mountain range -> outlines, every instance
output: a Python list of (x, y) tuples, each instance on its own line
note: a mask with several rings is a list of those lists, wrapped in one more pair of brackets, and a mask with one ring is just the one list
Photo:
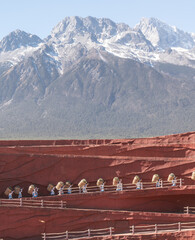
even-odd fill
[(51, 33), (47, 38), (42, 39), (35, 35), (27, 33), (21, 30), (17, 30), (4, 37), (0, 42), (0, 139), (7, 139), (86, 138), (118, 138), (145, 137), (185, 132), (194, 130), (195, 108), (195, 34), (185, 32), (153, 18), (144, 18), (133, 28), (123, 23), (117, 23), (105, 18), (100, 19), (92, 17), (67, 17), (52, 29)]

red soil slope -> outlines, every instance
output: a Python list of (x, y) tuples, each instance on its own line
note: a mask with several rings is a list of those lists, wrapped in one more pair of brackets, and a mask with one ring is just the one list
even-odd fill
[(167, 214), (157, 213), (117, 211), (101, 210), (67, 209), (63, 210), (53, 209), (43, 209), (21, 208), (5, 207), (1, 207), (0, 210), (1, 221), (0, 228), (1, 237), (7, 239), (40, 239), (41, 232), (64, 232), (64, 230), (75, 231), (81, 230), (92, 229), (98, 229), (113, 226), (111, 227), (115, 227), (115, 232), (117, 233), (125, 232), (129, 232), (129, 226), (134, 225), (142, 224), (143, 222), (147, 224), (181, 222), (191, 222), (195, 220), (194, 215), (180, 214)]
[[(46, 188), (49, 183), (55, 184), (59, 181), (69, 180), (76, 186), (81, 178), (86, 178), (90, 185), (95, 185), (97, 179), (101, 177), (105, 179), (107, 184), (111, 184), (113, 177), (117, 176), (123, 179), (123, 183), (131, 183), (135, 175), (139, 175), (143, 181), (151, 181), (153, 174), (158, 173), (162, 179), (166, 180), (170, 172), (174, 172), (178, 178), (183, 178), (185, 183), (193, 186), (178, 188), (135, 191), (126, 191), (118, 193), (92, 193), (77, 195), (66, 195), (53, 197), (53, 199), (59, 198), (66, 199), (68, 207), (79, 208), (83, 208), (79, 210), (70, 209), (64, 210), (13, 208), (0, 207), (0, 237), (7, 239), (38, 239), (42, 231), (51, 232), (57, 232), (69, 230), (84, 230), (90, 228), (97, 228), (114, 226), (118, 232), (128, 229), (129, 225), (144, 223), (166, 223), (184, 221), (195, 221), (195, 215), (188, 215), (173, 214), (173, 212), (178, 213), (183, 211), (183, 207), (188, 205), (195, 206), (195, 182), (191, 180), (191, 175), (195, 168), (195, 132), (145, 139), (105, 140), (71, 140), (7, 141), (0, 141), (0, 197), (5, 198), (4, 192), (7, 186), (12, 186), (19, 185), (24, 188), (24, 196), (30, 197), (27, 192), (27, 187), (32, 183), (38, 185), (40, 195), (44, 196), (48, 195)], [(193, 239), (189, 232), (178, 235), (170, 234), (171, 238), (166, 235), (166, 239)], [(121, 212), (121, 210), (126, 210), (143, 211), (139, 213), (125, 212)], [(171, 214), (167, 215), (161, 213), (148, 213), (150, 212), (168, 212)], [(38, 220), (44, 218), (47, 224), (45, 225)], [(128, 239), (127, 235), (122, 237), (114, 239)], [(98, 210), (83, 210), (88, 208)], [(150, 239), (165, 239), (160, 237)], [(145, 238), (134, 238), (137, 239), (147, 239)], [(43, 197), (45, 199), (52, 197)]]

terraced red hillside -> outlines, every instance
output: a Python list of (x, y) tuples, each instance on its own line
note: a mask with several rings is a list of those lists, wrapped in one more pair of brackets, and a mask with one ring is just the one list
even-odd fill
[[(23, 196), (27, 200), (31, 198), (27, 191), (29, 185), (34, 184), (39, 187), (39, 196), (37, 200), (52, 201), (62, 200), (67, 202), (67, 209), (57, 209), (11, 206), (0, 206), (0, 238), (7, 239), (41, 239), (41, 233), (73, 231), (114, 227), (116, 233), (123, 235), (106, 236), (92, 239), (195, 239), (194, 231), (190, 231), (174, 233), (153, 234), (149, 236), (134, 236), (126, 235), (131, 225), (185, 222), (195, 222), (195, 214), (184, 214), (184, 207), (189, 206), (195, 207), (195, 183), (191, 178), (192, 173), (195, 169), (195, 132), (151, 138), (134, 139), (94, 140), (40, 140), (0, 141), (0, 191), (1, 201), (6, 198), (4, 191), (9, 186), (13, 187), (19, 185), (24, 188)], [(144, 185), (142, 190), (124, 188), (123, 192), (107, 191), (101, 193), (97, 191), (84, 194), (75, 194), (59, 196), (48, 196), (47, 187), (49, 183), (57, 184), (58, 181), (71, 181), (75, 187), (82, 178), (86, 178), (90, 186), (95, 186), (97, 179), (101, 177), (106, 181), (106, 185), (111, 185), (113, 177), (117, 176), (123, 180), (124, 185), (132, 182), (135, 175), (139, 175), (142, 179)], [(151, 182), (153, 174), (158, 173), (163, 180), (167, 180), (168, 175), (172, 172), (183, 180), (182, 187), (178, 181), (177, 187), (145, 188), (144, 182)]]

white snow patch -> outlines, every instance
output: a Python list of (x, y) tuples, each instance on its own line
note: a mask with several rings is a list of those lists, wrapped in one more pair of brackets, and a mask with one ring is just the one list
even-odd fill
[(104, 61), (105, 62), (106, 62), (108, 61), (104, 58), (106, 57), (103, 57), (101, 53), (99, 52), (101, 51), (98, 51), (100, 59)]
[(41, 118), (46, 118), (48, 114), (48, 112), (46, 111), (44, 111), (41, 116)]
[(12, 103), (13, 99), (12, 99), (8, 100), (8, 101), (3, 103), (3, 104), (0, 105), (0, 109), (1, 109), (8, 106)]
[(22, 47), (13, 51), (3, 52), (0, 53), (0, 62), (3, 62), (8, 61), (12, 63), (14, 65), (23, 60), (24, 58), (32, 55), (32, 53), (36, 51), (42, 47), (44, 43), (40, 43), (37, 47), (32, 47), (30, 46), (26, 47), (22, 46)]

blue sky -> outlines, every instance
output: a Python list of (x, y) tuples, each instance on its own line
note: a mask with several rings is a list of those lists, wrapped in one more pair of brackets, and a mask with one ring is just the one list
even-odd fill
[(182, 30), (195, 33), (195, 0), (0, 0), (0, 40), (5, 36), (15, 29), (20, 29), (37, 35), (42, 38), (47, 37), (50, 33), (52, 28), (61, 20), (67, 16), (77, 16), (86, 17), (88, 16), (109, 18), (117, 23), (122, 22), (127, 23), (130, 27), (134, 27), (136, 23), (138, 23), (142, 17), (155, 17), (170, 25), (174, 25)]

